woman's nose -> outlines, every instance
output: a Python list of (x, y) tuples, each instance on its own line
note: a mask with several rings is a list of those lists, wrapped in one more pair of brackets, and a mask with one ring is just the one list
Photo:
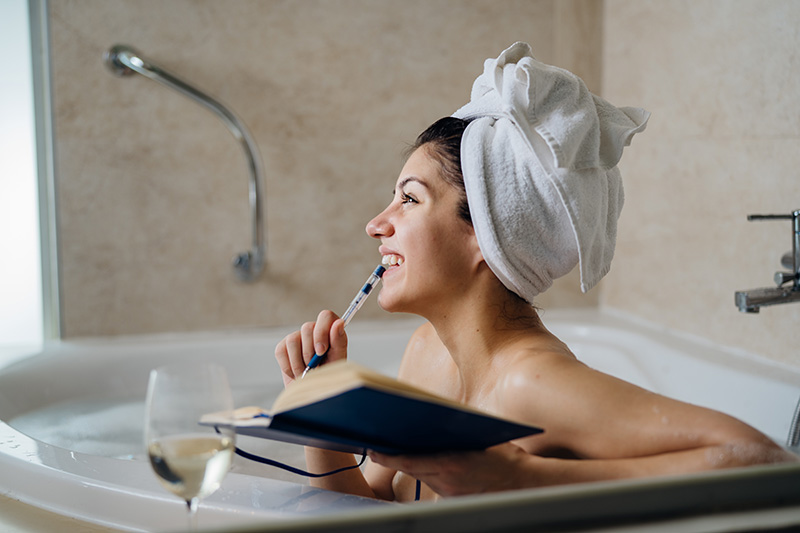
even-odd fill
[(378, 239), (390, 235), (392, 231), (392, 227), (386, 214), (386, 210), (385, 210), (379, 214), (371, 220), (370, 220), (366, 226), (366, 231), (369, 236)]

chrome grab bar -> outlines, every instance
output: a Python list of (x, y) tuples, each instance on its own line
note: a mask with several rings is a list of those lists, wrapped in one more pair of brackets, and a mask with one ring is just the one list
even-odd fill
[(108, 68), (117, 76), (127, 76), (136, 73), (158, 82), (179, 92), (205, 107), (218, 116), (241, 145), (245, 153), (250, 174), (249, 183), (249, 197), (252, 225), (252, 250), (237, 254), (233, 260), (233, 266), (238, 277), (244, 281), (254, 281), (262, 271), (266, 254), (264, 226), (264, 210), (262, 188), (263, 179), (261, 163), (256, 145), (250, 133), (238, 117), (218, 101), (164, 70), (145, 58), (136, 50), (130, 46), (118, 44), (113, 46), (105, 53), (104, 60)]

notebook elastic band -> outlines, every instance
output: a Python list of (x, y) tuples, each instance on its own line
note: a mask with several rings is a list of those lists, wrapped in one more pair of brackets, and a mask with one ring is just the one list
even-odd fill
[[(320, 478), (336, 474), (345, 471), (361, 467), (364, 463), (367, 457), (366, 450), (363, 450), (360, 461), (355, 465), (344, 467), (325, 473), (313, 473), (270, 459), (252, 454), (235, 446), (235, 453), (243, 458), (281, 469), (299, 475), (311, 478)], [(219, 428), (215, 425), (215, 432), (220, 433)]]

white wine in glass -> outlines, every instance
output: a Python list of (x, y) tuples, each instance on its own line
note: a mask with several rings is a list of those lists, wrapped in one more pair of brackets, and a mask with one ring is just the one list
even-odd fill
[(201, 416), (208, 413), (233, 412), (233, 402), (225, 370), (220, 366), (206, 363), (177, 365), (160, 367), (151, 372), (146, 402), (145, 441), (152, 468), (163, 486), (187, 502), (190, 528), (196, 528), (196, 513), (199, 500), (216, 491), (230, 468), (235, 447), (235, 434), (231, 428), (222, 426), (215, 428), (198, 424)]

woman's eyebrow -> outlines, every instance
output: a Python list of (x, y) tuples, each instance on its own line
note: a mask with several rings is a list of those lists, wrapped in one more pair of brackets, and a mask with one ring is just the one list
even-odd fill
[[(410, 182), (415, 182), (427, 188), (428, 188), (427, 183), (419, 178), (414, 176), (410, 176), (403, 179), (398, 185), (399, 188), (402, 189)], [(395, 189), (393, 193), (397, 190)]]

